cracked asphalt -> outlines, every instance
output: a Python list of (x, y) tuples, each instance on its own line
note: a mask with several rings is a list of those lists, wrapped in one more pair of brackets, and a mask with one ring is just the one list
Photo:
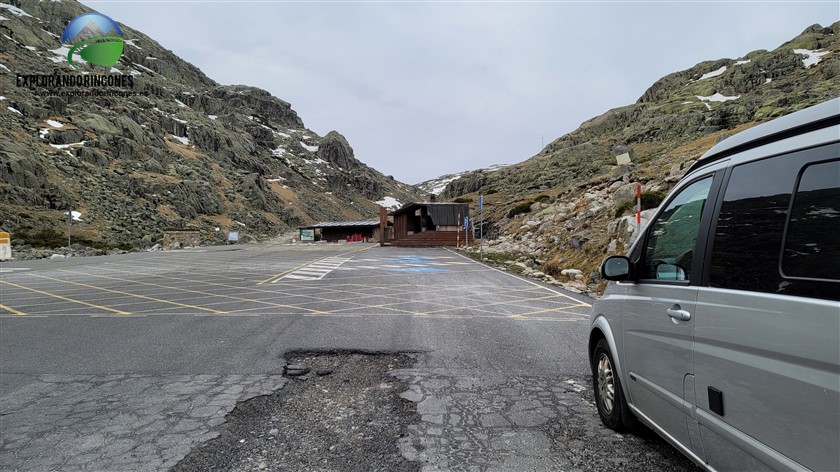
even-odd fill
[(416, 415), (394, 441), (402, 457), (421, 470), (695, 470), (690, 462), (657, 437), (617, 435), (601, 426), (592, 398), (586, 355), (588, 299), (495, 270), (443, 249), (382, 248), (364, 244), (291, 246), (263, 244), (50, 261), (2, 263), (0, 276), (0, 470), (166, 470), (220, 436), (236, 407), (251, 399), (283, 391), (289, 380), (283, 376), (284, 353), (297, 350), (354, 350), (415, 353), (416, 364), (389, 373), (407, 387), (401, 397), (416, 404)]

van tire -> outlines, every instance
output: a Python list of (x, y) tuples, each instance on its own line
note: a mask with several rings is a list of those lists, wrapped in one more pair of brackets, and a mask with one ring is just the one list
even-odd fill
[(599, 415), (604, 425), (613, 430), (620, 432), (628, 431), (633, 432), (638, 429), (638, 421), (630, 410), (626, 402), (621, 384), (609, 346), (605, 338), (601, 338), (596, 345), (592, 359), (593, 384), (595, 399)]

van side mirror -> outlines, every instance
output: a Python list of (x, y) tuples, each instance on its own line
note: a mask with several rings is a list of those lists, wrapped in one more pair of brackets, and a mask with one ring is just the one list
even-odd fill
[(610, 256), (601, 264), (601, 274), (604, 279), (615, 281), (625, 281), (631, 279), (631, 269), (632, 265), (628, 257), (622, 256)]

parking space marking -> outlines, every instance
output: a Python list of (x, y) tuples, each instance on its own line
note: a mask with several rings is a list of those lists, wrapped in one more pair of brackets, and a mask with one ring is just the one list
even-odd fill
[[(321, 247), (317, 250), (300, 247), (242, 253), (239, 259), (221, 252), (169, 256), (155, 254), (141, 261), (131, 260), (86, 266), (51, 269), (46, 272), (12, 274), (8, 278), (26, 286), (9, 283), (4, 295), (20, 296), (0, 307), (0, 316), (11, 317), (18, 314), (29, 316), (48, 315), (128, 316), (177, 315), (198, 316), (232, 315), (241, 316), (408, 316), (432, 319), (507, 319), (513, 321), (583, 320), (589, 316), (575, 312), (590, 305), (565, 294), (509, 274), (525, 284), (503, 282), (487, 271), (496, 269), (460, 255), (440, 250), (407, 253), (386, 250), (374, 251), (374, 257), (358, 257), (353, 254), (376, 246), (353, 250)], [(256, 281), (280, 265), (300, 263), (308, 255), (314, 259), (261, 282)], [(466, 276), (473, 281), (466, 290), (462, 283)], [(80, 308), (73, 308), (65, 302), (78, 303)], [(93, 307), (105, 312), (89, 310)]]
[(527, 321), (554, 322), (580, 322), (585, 320), (578, 318), (537, 317), (525, 317), (521, 315), (479, 315), (475, 314), (465, 315), (454, 314), (450, 315), (439, 315), (423, 313), (324, 313), (322, 314), (304, 314), (303, 317), (346, 317), (351, 318), (374, 317), (408, 317), (428, 319), (476, 319), (506, 321)]
[(260, 282), (256, 285), (262, 285), (268, 283), (275, 283), (289, 274), (308, 265), (317, 263), (330, 258), (339, 257), (344, 257), (354, 253), (365, 251), (379, 246), (372, 245), (367, 247), (356, 249), (340, 254), (327, 256), (321, 259), (314, 261), (309, 261), (294, 268), (282, 272)]
[[(131, 272), (110, 268), (106, 268), (111, 271), (143, 275), (178, 281), (183, 281), (190, 282), (206, 286), (223, 287), (227, 289), (239, 290), (251, 295), (282, 296), (281, 295), (309, 298), (314, 302), (330, 301), (320, 297), (296, 293), (292, 291), (281, 291), (259, 288), (252, 286), (242, 286), (226, 284), (215, 282), (198, 280), (180, 277), (166, 276), (159, 276), (154, 274)], [(230, 298), (239, 301), (259, 303), (263, 303), (280, 308), (297, 308), (297, 305), (272, 303), (253, 298), (234, 297), (222, 294), (215, 291), (212, 295), (218, 297)], [(194, 290), (180, 289), (166, 286), (170, 290), (179, 290), (183, 292), (192, 293), (206, 294), (208, 293)], [(303, 308), (301, 309), (318, 313), (320, 311)], [(335, 292), (333, 291), (324, 289), (329, 292)], [(234, 313), (229, 311), (227, 314)], [(143, 284), (144, 282), (136, 282)]]
[(5, 281), (0, 281), (0, 283), (41, 294), (73, 303), (81, 304), (95, 308), (115, 313), (121, 315), (129, 315), (130, 313), (110, 308), (81, 301), (39, 290), (20, 285)]
[(575, 298), (557, 291), (551, 288), (541, 285), (505, 271), (503, 271), (493, 267), (474, 260), (464, 255), (455, 252), (448, 248), (444, 248), (451, 252), (474, 263), (483, 265), (484, 266), (495, 271), (502, 273), (519, 280), (561, 296), (575, 301), (581, 304), (585, 307), (591, 307), (591, 305), (576, 299)]
[[(190, 308), (212, 312), (218, 314), (224, 314), (224, 312), (216, 310), (204, 308), (198, 306), (160, 299), (158, 298), (118, 290), (110, 289), (93, 285), (59, 279), (47, 276), (32, 274), (28, 274), (31, 276), (46, 279), (93, 289), (130, 297), (145, 299), (155, 302), (174, 305), (186, 308)], [(60, 270), (63, 272), (67, 272), (91, 276), (91, 274), (75, 272), (76, 271)], [(136, 281), (121, 279), (125, 281), (137, 283)], [(97, 277), (110, 278), (106, 276), (95, 276)]]
[[(293, 306), (265, 301), (227, 295), (196, 290), (182, 289), (175, 287), (168, 287), (164, 285), (127, 279), (124, 278), (90, 274), (77, 272), (64, 269), (63, 272), (69, 272), (108, 279), (129, 282), (136, 284), (160, 287), (172, 289), (181, 292), (190, 293), (208, 296), (216, 298), (223, 298), (243, 302), (257, 303), (279, 308), (298, 308)], [(147, 298), (165, 303), (169, 303), (186, 307), (218, 314), (228, 314), (238, 310), (228, 311), (221, 311), (193, 305), (182, 304), (177, 302), (169, 302), (139, 295), (132, 295), (142, 298)], [(302, 308), (303, 310), (315, 313), (319, 313), (321, 311), (306, 308)], [(94, 286), (89, 287), (108, 291), (110, 290)], [(226, 303), (224, 302), (219, 302), (215, 304)]]
[(330, 256), (296, 269), (272, 281), (272, 284), (284, 279), (307, 280), (320, 280), (337, 268), (351, 259), (350, 257)]
[(0, 304), (0, 309), (7, 311), (15, 315), (26, 315), (26, 313), (14, 309), (9, 307), (2, 304)]

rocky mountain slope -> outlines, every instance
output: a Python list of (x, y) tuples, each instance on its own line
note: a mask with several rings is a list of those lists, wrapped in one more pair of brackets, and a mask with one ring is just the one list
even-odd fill
[[(497, 164), (480, 169), (445, 175), (416, 184), (414, 186), (429, 194), (440, 194), (449, 185), (455, 181), (463, 177), (478, 173), (485, 173), (494, 172), (508, 166), (508, 164)], [(457, 184), (453, 184), (450, 193), (458, 193)]]
[(643, 185), (643, 208), (656, 208), (665, 194), (694, 161), (717, 142), (737, 132), (773, 118), (840, 96), (840, 21), (828, 27), (814, 25), (776, 49), (749, 52), (740, 58), (708, 61), (662, 78), (645, 91), (636, 103), (614, 109), (583, 123), (578, 129), (550, 143), (537, 156), (495, 172), (471, 172), (453, 181), (441, 192), (441, 198), (478, 201), (477, 194), (485, 193), (485, 233), (501, 235), (485, 246), (485, 251), (504, 253), (495, 257), (507, 261), (515, 271), (541, 276), (579, 291), (598, 291), (603, 285), (596, 272), (606, 253), (624, 253), (635, 237), (635, 219), (632, 214), (637, 184)]
[[(22, 0), (0, 6), (0, 228), (16, 237), (62, 231), (69, 208), (83, 214), (73, 232), (97, 245), (145, 247), (156, 242), (165, 228), (197, 228), (207, 242), (220, 241), (231, 228), (251, 237), (275, 235), (303, 224), (326, 220), (377, 218), (379, 206), (375, 202), (388, 197), (405, 202), (421, 198), (419, 190), (382, 174), (357, 160), (348, 141), (335, 130), (321, 137), (307, 128), (290, 104), (254, 87), (220, 85), (140, 32), (120, 24), (126, 43), (121, 60), (110, 70), (73, 58), (81, 70), (73, 72), (67, 61), (68, 48), (60, 45), (60, 37), (69, 20), (90, 10), (74, 0), (52, 1)], [(123, 82), (121, 87), (47, 86), (21, 80), (19, 76), (54, 75), (77, 77), (111, 76)], [(108, 89), (133, 96), (57, 96), (68, 91), (83, 93)]]

